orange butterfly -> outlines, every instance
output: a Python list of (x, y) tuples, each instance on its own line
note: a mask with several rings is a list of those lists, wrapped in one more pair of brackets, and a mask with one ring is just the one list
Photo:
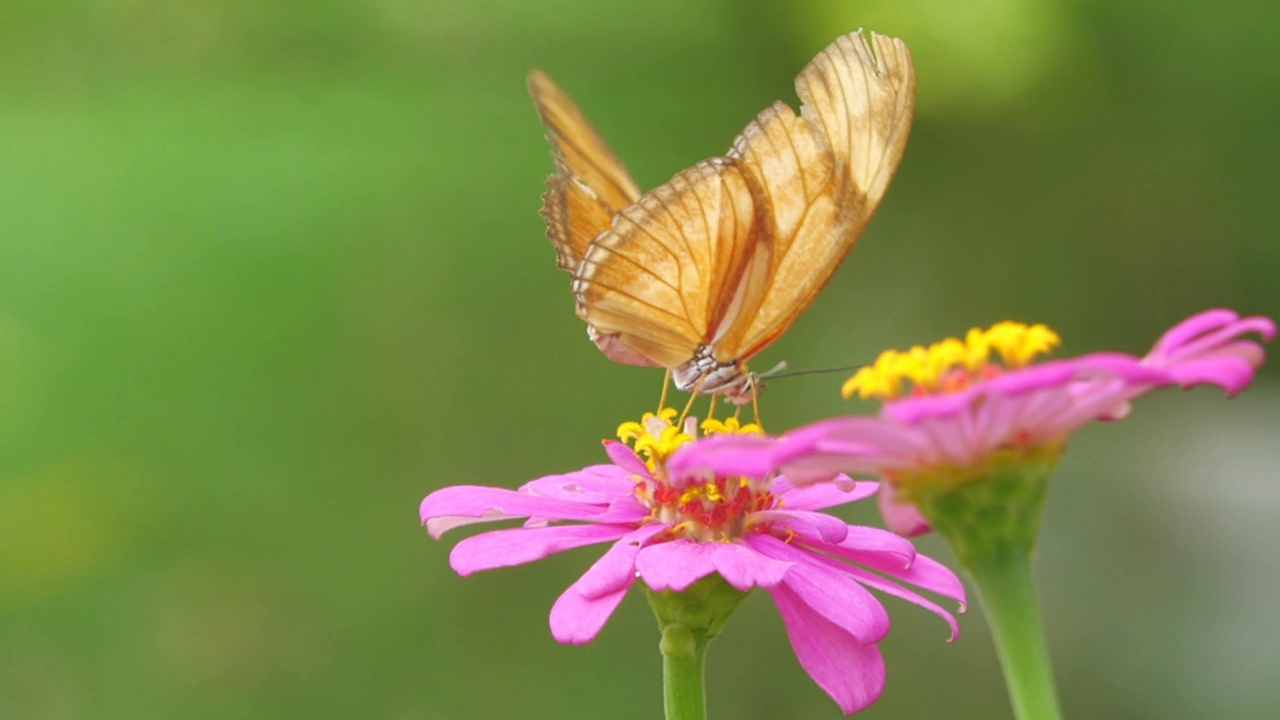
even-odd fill
[(560, 266), (572, 274), (577, 314), (587, 322), (589, 338), (611, 359), (621, 363), (669, 368), (679, 390), (721, 394), (738, 404), (750, 401), (754, 380), (744, 363), (779, 337), (808, 306), (837, 269), (878, 207), (904, 151), (914, 110), (915, 80), (910, 53), (902, 40), (860, 31), (839, 38), (816, 56), (795, 81), (802, 107), (798, 116), (786, 103), (774, 102), (745, 128), (726, 155), (705, 160), (645, 194), (565, 92), (539, 71), (529, 74), (529, 88), (553, 147), (556, 172), (550, 177), (542, 211)]

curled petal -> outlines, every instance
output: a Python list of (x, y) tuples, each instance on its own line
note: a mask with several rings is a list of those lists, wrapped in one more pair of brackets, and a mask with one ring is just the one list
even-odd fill
[(808, 604), (789, 584), (785, 582), (769, 590), (783, 620), (790, 642), (800, 664), (813, 679), (839, 706), (847, 716), (871, 705), (878, 699), (884, 687), (885, 669), (882, 657), (876, 645), (864, 643)]
[(617, 540), (632, 530), (624, 526), (596, 525), (572, 525), (537, 528), (517, 528), (492, 531), (461, 540), (450, 553), (450, 565), (459, 575), (466, 576), (478, 571), (513, 566), (542, 559), (553, 554), (588, 545)]
[(753, 513), (751, 517), (752, 523), (760, 523), (775, 524), (800, 536), (830, 543), (839, 543), (848, 535), (849, 527), (846, 522), (834, 516), (819, 512), (796, 510), (773, 510)]
[(1276, 324), (1270, 319), (1259, 315), (1242, 319), (1232, 310), (1216, 309), (1203, 312), (1180, 323), (1162, 336), (1145, 359), (1156, 366), (1165, 367), (1183, 360), (1212, 351), (1216, 348), (1232, 341), (1247, 333), (1255, 333), (1265, 340), (1270, 341), (1276, 336)]

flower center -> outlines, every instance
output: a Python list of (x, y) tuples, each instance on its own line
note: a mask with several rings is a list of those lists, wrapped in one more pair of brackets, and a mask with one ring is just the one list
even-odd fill
[(958, 392), (978, 381), (990, 379), (1009, 369), (1023, 367), (1038, 355), (1048, 352), (1061, 343), (1059, 336), (1044, 324), (1028, 325), (1005, 320), (985, 330), (974, 328), (968, 331), (964, 339), (948, 338), (927, 347), (916, 346), (907, 351), (885, 350), (874, 363), (858, 370), (842, 387), (842, 394), (847, 398), (855, 394), (864, 399), (873, 398), (889, 401), (902, 397), (909, 389), (910, 395), (937, 395)]
[[(678, 537), (686, 537), (700, 542), (728, 541), (741, 536), (748, 528), (748, 515), (775, 507), (778, 501), (770, 491), (772, 478), (757, 479), (735, 476), (671, 477), (666, 468), (666, 460), (682, 445), (696, 440), (699, 426), (694, 418), (688, 419), (682, 429), (671, 424), (678, 413), (667, 407), (656, 414), (645, 414), (640, 422), (625, 422), (618, 427), (618, 437), (625, 443), (630, 443), (649, 468), (652, 477), (637, 477), (635, 496), (650, 509), (654, 518), (671, 524), (671, 533)], [(726, 434), (757, 434), (763, 432), (755, 423), (743, 425), (734, 417), (722, 421), (711, 418), (701, 424), (702, 436)]]

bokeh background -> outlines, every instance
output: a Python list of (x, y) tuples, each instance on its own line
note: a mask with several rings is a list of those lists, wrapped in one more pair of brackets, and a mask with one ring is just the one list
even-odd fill
[[(536, 211), (551, 160), (523, 81), (530, 67), (544, 68), (573, 94), (646, 187), (726, 148), (745, 122), (776, 97), (795, 102), (790, 79), (832, 38), (862, 25), (908, 39), (919, 67), (919, 109), (911, 143), (894, 187), (860, 244), (814, 307), (756, 363), (807, 368), (868, 361), (881, 349), (925, 342), (1007, 318), (1046, 322), (1065, 335), (1064, 355), (1108, 348), (1140, 353), (1169, 325), (1208, 306), (1280, 314), (1280, 8), (1266, 2), (972, 0), (773, 3), (760, 0), (662, 0), (617, 5), (590, 0), (307, 0), (11, 0), (0, 6), (0, 718), (652, 718), (661, 715), (656, 628), (639, 596), (630, 598), (592, 646), (560, 647), (545, 628), (551, 602), (599, 553), (588, 549), (525, 567), (459, 579), (417, 523), (418, 500), (445, 483), (506, 485), (601, 460), (598, 440), (655, 404), (661, 373), (610, 364), (587, 342)], [(1066, 714), (1078, 718), (1265, 718), (1280, 715), (1277, 530), (1280, 507), (1280, 362), (1237, 400), (1207, 389), (1145, 398), (1129, 420), (1079, 433), (1054, 482), (1039, 570)], [(885, 644), (889, 687), (866, 718), (1007, 718), (1007, 702), (980, 612), (967, 614), (962, 640), (948, 646), (944, 624), (914, 607), (887, 599), (896, 624)], [(794, 662), (772, 604), (761, 594), (747, 601), (710, 654), (710, 710), (716, 718), (831, 718), (840, 713)], [(839, 375), (777, 381), (762, 399), (767, 424), (777, 431), (833, 413), (869, 411), (838, 400)], [(847, 517), (874, 524), (871, 508), (852, 508)], [(947, 549), (930, 537), (925, 551), (949, 560)]]

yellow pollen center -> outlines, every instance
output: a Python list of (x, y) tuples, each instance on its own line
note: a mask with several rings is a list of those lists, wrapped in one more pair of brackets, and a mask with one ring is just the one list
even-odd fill
[(964, 339), (948, 338), (927, 347), (916, 346), (906, 351), (886, 350), (879, 355), (874, 363), (858, 370), (842, 387), (842, 395), (847, 398), (856, 394), (862, 399), (875, 398), (887, 401), (903, 397), (908, 381), (914, 394), (942, 394), (962, 390), (975, 381), (998, 375), (1003, 370), (1023, 367), (1038, 355), (1049, 352), (1060, 344), (1060, 336), (1043, 324), (1029, 325), (1005, 320), (985, 330), (976, 328), (969, 330)]
[[(688, 420), (682, 428), (673, 424), (678, 415), (674, 409), (665, 408), (656, 414), (645, 414), (639, 422), (624, 422), (618, 428), (618, 439), (631, 445), (650, 470), (651, 478), (636, 477), (636, 497), (651, 509), (653, 517), (671, 523), (671, 534), (700, 541), (728, 541), (740, 536), (748, 526), (747, 519), (750, 514), (776, 507), (776, 499), (769, 489), (771, 480), (753, 480), (749, 478), (724, 476), (678, 479), (679, 485), (668, 476), (666, 461), (679, 447), (694, 440), (698, 426), (695, 421)], [(743, 425), (735, 417), (723, 420), (709, 419), (700, 424), (703, 436), (763, 432), (755, 423)]]

